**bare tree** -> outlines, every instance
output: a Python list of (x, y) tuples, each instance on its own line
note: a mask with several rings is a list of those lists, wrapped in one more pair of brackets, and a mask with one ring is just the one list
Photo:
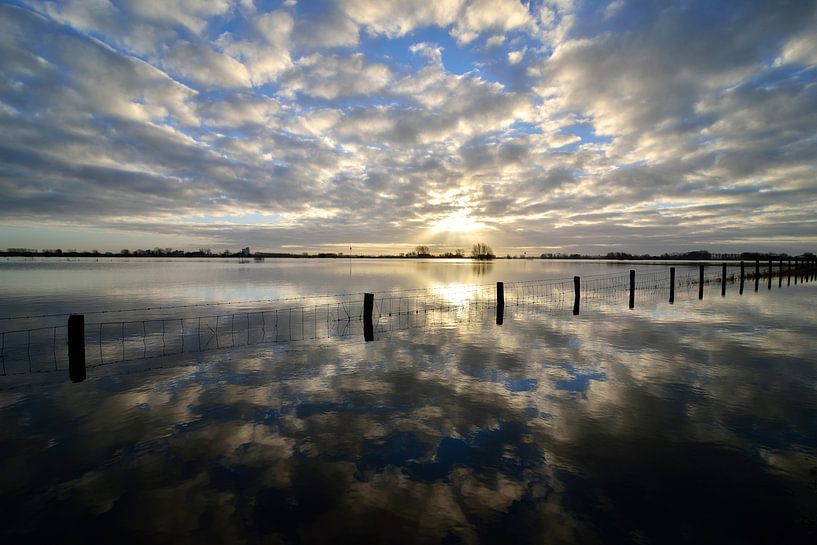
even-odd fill
[(419, 245), (415, 247), (415, 252), (417, 256), (418, 257), (428, 257), (431, 255), (429, 246), (424, 245)]
[(472, 259), (485, 260), (492, 260), (495, 256), (492, 249), (488, 245), (484, 243), (477, 243), (472, 246), (471, 257)]

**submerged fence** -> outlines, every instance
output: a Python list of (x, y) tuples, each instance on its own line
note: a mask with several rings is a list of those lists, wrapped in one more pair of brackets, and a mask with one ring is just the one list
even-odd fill
[[(698, 288), (698, 298), (704, 298), (704, 285), (718, 283), (724, 296), (729, 283), (739, 284), (739, 294), (748, 289), (772, 288), (776, 278), (778, 287), (813, 281), (817, 270), (813, 261), (778, 261), (765, 263), (706, 265), (677, 274), (675, 268), (617, 273), (558, 279), (342, 295), (268, 302), (269, 306), (228, 313), (214, 313), (191, 316), (164, 316), (124, 320), (93, 320), (109, 315), (110, 311), (69, 316), (66, 325), (13, 329), (0, 332), (0, 372), (1, 376), (68, 371), (73, 381), (85, 380), (87, 369), (125, 361), (139, 360), (244, 346), (360, 336), (367, 341), (382, 333), (444, 323), (452, 318), (484, 320), (488, 315), (502, 325), (506, 307), (533, 307), (558, 310), (572, 307), (573, 314), (580, 314), (582, 306), (627, 304), (633, 309), (636, 302), (675, 301), (676, 290)], [(187, 305), (176, 309), (207, 309), (210, 305)]]

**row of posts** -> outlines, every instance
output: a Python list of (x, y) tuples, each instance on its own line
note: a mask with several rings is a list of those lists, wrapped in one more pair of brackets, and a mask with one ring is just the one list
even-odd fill
[[(72, 382), (82, 382), (86, 378), (84, 314), (71, 314), (68, 320), (68, 345), (69, 375)], [(817, 265), (813, 259), (801, 262), (795, 257), (793, 270), (791, 258), (788, 262), (788, 274), (787, 285), (791, 285), (792, 275), (794, 271), (794, 284), (797, 285), (799, 277), (804, 282), (815, 280), (815, 272)], [(365, 292), (363, 315), (364, 338), (366, 342), (374, 340), (373, 312), (374, 304), (374, 294)], [(504, 282), (496, 282), (496, 324), (502, 326), (504, 319)], [(573, 314), (578, 315), (580, 311), (581, 293), (581, 276), (574, 276), (574, 297)], [(635, 270), (629, 270), (629, 308), (633, 310), (635, 303)], [(669, 303), (673, 305), (675, 298), (675, 285), (676, 271), (675, 267), (670, 267), (670, 280)], [(699, 265), (699, 285), (698, 298), (703, 300), (705, 277), (705, 265)], [(740, 274), (739, 293), (743, 294), (746, 277), (745, 270), (745, 261), (740, 261)], [(723, 263), (721, 273), (721, 296), (726, 295), (727, 265)], [(755, 260), (754, 290), (759, 291), (760, 271), (760, 260)], [(772, 289), (773, 260), (768, 261), (768, 289)], [(783, 286), (784, 260), (779, 259), (779, 286)]]

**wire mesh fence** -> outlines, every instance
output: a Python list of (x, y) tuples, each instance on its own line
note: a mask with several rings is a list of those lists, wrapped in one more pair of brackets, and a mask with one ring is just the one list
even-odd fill
[[(146, 308), (147, 318), (91, 321), (84, 323), (84, 366), (91, 368), (126, 361), (157, 358), (236, 347), (345, 338), (364, 335), (364, 294), (342, 294), (283, 300), (261, 300), (269, 305), (226, 313), (209, 313), (177, 316), (156, 315), (157, 307)], [(702, 288), (709, 284), (741, 283), (741, 290), (747, 282), (757, 290), (763, 279), (770, 290), (776, 277), (778, 286), (814, 280), (814, 267), (789, 268), (780, 262), (745, 268), (742, 278), (736, 264), (728, 267), (712, 266), (697, 270), (685, 269), (674, 275), (673, 284), (669, 268), (635, 271), (632, 275), (623, 272), (582, 277), (579, 295), (584, 309), (607, 305), (622, 305), (636, 294), (640, 303), (658, 301), (678, 289)], [(497, 308), (497, 284), (477, 285), (454, 285), (410, 290), (375, 292), (372, 314), (374, 332), (381, 336), (389, 332), (465, 320), (484, 320)], [(67, 325), (49, 325), (42, 327), (10, 329), (0, 332), (0, 374), (7, 375), (54, 372), (69, 369)], [(517, 307), (562, 310), (574, 304), (576, 296), (574, 278), (503, 283), (504, 307)], [(208, 310), (213, 304), (162, 307), (163, 310)], [(121, 311), (94, 312), (89, 318), (103, 318)], [(124, 309), (131, 314), (142, 309)]]

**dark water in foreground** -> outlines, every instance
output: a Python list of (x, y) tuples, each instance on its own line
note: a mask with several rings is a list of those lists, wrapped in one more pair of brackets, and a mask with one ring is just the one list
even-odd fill
[(659, 543), (812, 543), (817, 529), (817, 288), (811, 284), (720, 298), (713, 286), (702, 303), (695, 293), (680, 292), (675, 306), (653, 300), (628, 311), (625, 304), (590, 307), (573, 317), (568, 309), (547, 312), (509, 308), (501, 327), (488, 316), (457, 310), (430, 327), (394, 332), (369, 344), (362, 339), (212, 352), (200, 359), (110, 366), (97, 369), (86, 382), (22, 385), (4, 382), (0, 391), (0, 506), (3, 542), (116, 543)]

